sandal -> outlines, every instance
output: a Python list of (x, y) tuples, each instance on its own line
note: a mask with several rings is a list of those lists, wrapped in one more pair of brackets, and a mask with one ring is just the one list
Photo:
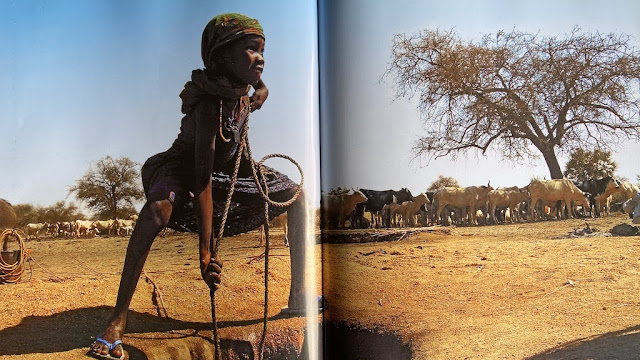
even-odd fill
[(100, 359), (107, 360), (124, 360), (125, 358), (124, 348), (120, 357), (115, 357), (111, 355), (111, 351), (115, 349), (116, 346), (123, 344), (121, 340), (117, 340), (111, 343), (98, 336), (94, 341), (99, 342), (107, 346), (109, 353), (107, 354), (96, 353), (93, 349), (90, 349), (87, 354), (90, 356)]

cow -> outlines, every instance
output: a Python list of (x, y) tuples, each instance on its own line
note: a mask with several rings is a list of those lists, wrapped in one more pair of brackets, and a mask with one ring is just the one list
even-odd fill
[(34, 236), (31, 238), (35, 238), (38, 239), (40, 234), (46, 234), (47, 229), (48, 231), (49, 224), (45, 222), (46, 223), (28, 223), (25, 227), (24, 231), (28, 238), (31, 236)]
[(413, 200), (413, 196), (407, 188), (403, 188), (399, 191), (389, 190), (379, 191), (367, 189), (359, 189), (367, 198), (367, 202), (356, 205), (355, 217), (362, 217), (365, 211), (369, 211), (371, 215), (371, 227), (379, 227), (383, 226), (383, 218), (382, 209), (384, 205), (392, 203), (394, 196), (398, 204), (402, 204), (403, 202)]
[(355, 210), (357, 204), (366, 202), (367, 198), (361, 191), (355, 190), (351, 190), (350, 192), (337, 194), (322, 194), (322, 204), (325, 221), (325, 227), (338, 228), (345, 228), (346, 216)]
[(395, 227), (397, 226), (396, 218), (395, 213), (396, 209), (401, 205), (397, 203), (397, 199), (394, 194), (392, 201), (392, 203), (384, 205), (381, 211), (382, 217), (382, 227), (386, 228)]
[[(130, 235), (128, 234), (127, 233), (129, 228), (132, 230), (135, 224), (135, 221), (131, 219), (127, 220), (121, 219), (114, 219), (110, 229), (110, 231), (113, 230), (114, 235)], [(124, 231), (121, 229), (125, 229)]]
[(622, 201), (635, 197), (640, 191), (640, 189), (634, 184), (627, 181), (619, 182), (619, 186), (615, 187), (611, 186), (608, 186), (604, 193), (599, 196), (597, 200), (598, 205), (602, 208), (609, 214), (612, 196), (618, 194), (622, 197)]
[(413, 226), (416, 224), (415, 217), (421, 210), (422, 206), (430, 202), (426, 194), (422, 192), (420, 195), (416, 196), (413, 200), (404, 202), (397, 207), (394, 212), (396, 214), (400, 217), (402, 226), (406, 227), (409, 226)]
[[(526, 188), (510, 187), (512, 188), (500, 188), (489, 191), (487, 196), (489, 205), (489, 214), (492, 222), (496, 225), (499, 221), (496, 217), (496, 209), (499, 207), (505, 210), (505, 216), (508, 209), (509, 213), (510, 223), (519, 220), (519, 207), (522, 202), (528, 201), (529, 197), (529, 194)], [(501, 217), (501, 222), (505, 219)]]
[(58, 235), (59, 230), (59, 226), (58, 223), (49, 223), (47, 226), (45, 233), (46, 236), (57, 237)]
[(540, 217), (539, 213), (535, 211), (538, 201), (542, 201), (543, 205), (548, 204), (555, 204), (560, 201), (560, 210), (559, 217), (563, 216), (565, 205), (568, 211), (568, 217), (574, 217), (572, 203), (574, 201), (585, 208), (589, 208), (589, 203), (584, 193), (574, 185), (572, 181), (565, 179), (560, 179), (544, 180), (534, 179), (526, 186), (530, 194), (529, 218), (533, 221)]
[(604, 195), (609, 196), (619, 194), (622, 196), (623, 200), (631, 199), (637, 195), (640, 191), (640, 189), (636, 185), (632, 183), (627, 181), (622, 181), (624, 182), (620, 182), (620, 186), (616, 188), (608, 189), (607, 190)]
[(591, 213), (598, 217), (600, 216), (600, 213), (598, 201), (608, 189), (615, 189), (619, 188), (620, 184), (617, 179), (611, 176), (607, 176), (599, 179), (590, 179), (583, 181), (573, 181), (574, 185), (583, 192), (584, 192), (589, 201), (589, 206)]
[(92, 226), (97, 229), (100, 233), (105, 233), (110, 236), (113, 229), (115, 220), (103, 220), (105, 221), (96, 220), (95, 222), (94, 220)]
[(58, 222), (58, 237), (66, 237), (64, 238), (70, 237), (74, 234), (74, 230), (72, 224), (75, 224), (71, 222)]
[(90, 230), (94, 230), (94, 234), (97, 230), (94, 225), (93, 221), (87, 220), (77, 220), (73, 223), (75, 223), (75, 237), (78, 238), (82, 236), (87, 236), (91, 233)]
[(436, 221), (440, 221), (440, 224), (445, 224), (446, 221), (441, 216), (445, 207), (454, 208), (460, 208), (462, 212), (461, 217), (466, 217), (469, 224), (478, 225), (476, 213), (479, 210), (486, 207), (487, 198), (488, 192), (494, 189), (489, 184), (485, 186), (453, 187), (445, 187), (435, 192), (434, 197), (434, 201), (437, 205), (436, 210)]

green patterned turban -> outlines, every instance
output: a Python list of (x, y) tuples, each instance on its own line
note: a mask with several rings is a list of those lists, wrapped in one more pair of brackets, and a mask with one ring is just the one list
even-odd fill
[(263, 29), (258, 21), (245, 15), (237, 13), (224, 13), (216, 16), (207, 24), (203, 32), (201, 47), (202, 58), (206, 68), (212, 68), (212, 57), (214, 50), (234, 40), (247, 35), (256, 35), (265, 38)]

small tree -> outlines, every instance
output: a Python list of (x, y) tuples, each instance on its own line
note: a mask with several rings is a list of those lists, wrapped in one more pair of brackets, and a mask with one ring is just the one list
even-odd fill
[(596, 149), (592, 151), (588, 151), (581, 149), (577, 149), (571, 153), (570, 158), (566, 165), (566, 169), (563, 174), (567, 178), (582, 181), (589, 179), (596, 179), (613, 175), (617, 169), (617, 163), (611, 159), (611, 152)]
[(59, 201), (54, 204), (50, 206), (38, 209), (39, 215), (39, 222), (47, 222), (51, 223), (60, 222), (67, 222), (79, 219), (86, 218), (74, 203), (65, 203), (65, 201)]
[(452, 177), (446, 177), (442, 175), (439, 175), (437, 179), (428, 187), (427, 191), (436, 191), (445, 187), (458, 187), (459, 183)]
[(139, 181), (139, 164), (126, 157), (115, 159), (107, 155), (106, 157), (97, 161), (95, 165), (91, 165), (85, 174), (77, 180), (75, 185), (69, 188), (69, 193), (74, 193), (76, 198), (84, 202), (96, 213), (96, 217), (100, 219), (117, 218), (127, 218), (135, 213), (134, 204), (145, 197)]
[(39, 222), (39, 215), (37, 209), (31, 204), (18, 204), (13, 206), (15, 213), (16, 213), (17, 223), (18, 226), (23, 226), (29, 223), (35, 223)]

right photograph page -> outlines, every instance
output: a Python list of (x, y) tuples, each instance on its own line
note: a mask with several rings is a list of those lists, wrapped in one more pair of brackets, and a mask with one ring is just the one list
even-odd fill
[(633, 1), (437, 1), (319, 0), (319, 49), (320, 111), (324, 320), (324, 359), (637, 359), (640, 353), (640, 189), (640, 3)]

